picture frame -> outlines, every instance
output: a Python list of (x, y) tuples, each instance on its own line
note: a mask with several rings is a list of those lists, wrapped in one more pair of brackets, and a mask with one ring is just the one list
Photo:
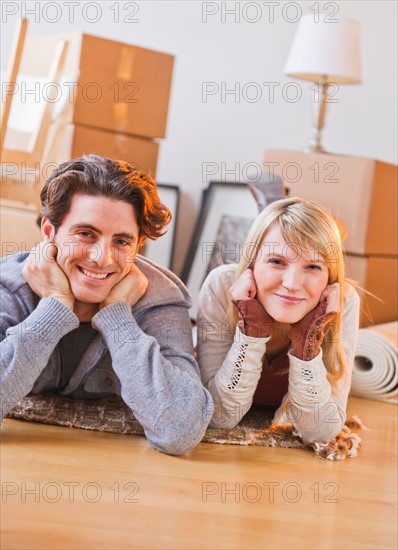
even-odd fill
[[(209, 271), (210, 264), (214, 259), (214, 253), (219, 256), (217, 265), (239, 261), (240, 250), (243, 245), (252, 222), (258, 214), (258, 207), (247, 183), (221, 182), (212, 181), (203, 192), (201, 209), (181, 276), (183, 281), (189, 289), (192, 299), (192, 306), (190, 310), (191, 320), (196, 321), (199, 291)], [(228, 231), (227, 240), (225, 237), (226, 229)]]
[(172, 215), (172, 219), (170, 223), (167, 227), (167, 231), (163, 236), (156, 240), (147, 239), (143, 248), (140, 252), (140, 254), (161, 266), (172, 270), (175, 248), (175, 239), (180, 199), (180, 189), (178, 185), (170, 184), (157, 184), (157, 189), (159, 197), (162, 203), (170, 208)]

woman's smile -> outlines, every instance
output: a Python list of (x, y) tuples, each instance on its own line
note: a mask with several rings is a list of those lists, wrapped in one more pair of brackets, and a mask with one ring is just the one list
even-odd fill
[(279, 299), (284, 303), (288, 305), (296, 305), (301, 303), (306, 299), (304, 298), (298, 298), (293, 296), (289, 296), (276, 293), (275, 292), (275, 296)]

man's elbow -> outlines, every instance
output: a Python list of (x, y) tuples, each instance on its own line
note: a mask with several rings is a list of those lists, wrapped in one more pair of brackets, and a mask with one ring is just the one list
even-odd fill
[(164, 453), (177, 456), (184, 454), (192, 450), (203, 438), (211, 416), (208, 411), (212, 409), (211, 397), (205, 392), (203, 398), (194, 400), (184, 400), (167, 411), (156, 424), (156, 435), (153, 437), (149, 437), (150, 441), (154, 448)]
[(163, 433), (161, 437), (153, 438), (149, 438), (151, 445), (157, 450), (163, 453), (175, 456), (180, 456), (187, 453), (196, 447), (203, 437), (206, 429), (206, 425), (202, 425), (198, 426), (191, 426), (190, 429), (184, 430), (170, 430), (168, 432)]

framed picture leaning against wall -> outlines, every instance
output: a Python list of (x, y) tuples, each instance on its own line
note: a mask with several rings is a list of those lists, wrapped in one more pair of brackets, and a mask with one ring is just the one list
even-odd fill
[(253, 196), (247, 184), (243, 183), (211, 182), (203, 194), (201, 209), (181, 277), (191, 293), (192, 299), (192, 307), (190, 311), (191, 319), (196, 320), (199, 291), (209, 271), (221, 264), (238, 262), (241, 250), (251, 225), (258, 212), (258, 208)]
[(140, 253), (147, 258), (160, 265), (169, 269), (172, 269), (174, 255), (175, 241), (180, 195), (180, 191), (178, 185), (166, 184), (157, 184), (158, 195), (162, 203), (169, 207), (173, 216), (165, 234), (155, 241), (147, 239), (143, 248)]

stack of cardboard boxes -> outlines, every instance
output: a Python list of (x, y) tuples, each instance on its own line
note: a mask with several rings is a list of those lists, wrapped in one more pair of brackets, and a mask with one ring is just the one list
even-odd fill
[[(55, 113), (64, 117), (67, 124), (62, 133), (60, 143), (55, 152), (54, 162), (62, 162), (89, 153), (94, 153), (112, 158), (125, 160), (135, 164), (138, 168), (155, 176), (159, 144), (156, 139), (165, 138), (174, 56), (82, 33), (73, 33), (53, 36), (35, 37), (28, 39), (29, 63), (42, 63), (48, 58), (47, 51), (55, 48), (59, 39), (68, 40), (68, 51), (64, 69), (64, 79), (60, 84)], [(49, 146), (54, 142), (54, 124), (49, 136)]]
[[(165, 137), (174, 58), (171, 55), (82, 33), (66, 33), (61, 35), (30, 37), (26, 40), (20, 68), (19, 80), (13, 102), (19, 129), (10, 128), (6, 135), (6, 145), (8, 149), (8, 161), (18, 165), (19, 151), (25, 149), (31, 135), (28, 128), (32, 122), (34, 111), (38, 111), (49, 98), (54, 102), (53, 121), (46, 130), (47, 136), (43, 158), (37, 159), (41, 183), (46, 179), (56, 165), (80, 156), (91, 153), (130, 162), (137, 168), (155, 177), (160, 139)], [(38, 207), (26, 198), (22, 185), (19, 203), (1, 199), (1, 255), (32, 248), (40, 239), (40, 232), (36, 224)], [(68, 46), (61, 82), (47, 82), (56, 47), (60, 40), (67, 40)], [(32, 167), (21, 166), (21, 181), (25, 182), (31, 174)], [(10, 185), (12, 180), (3, 176), (2, 184)]]
[(346, 255), (347, 276), (357, 281), (362, 288), (375, 296), (363, 293), (360, 326), (395, 321), (398, 317), (397, 277), (398, 273), (398, 240), (397, 213), (398, 167), (381, 161), (358, 157), (318, 153), (305, 153), (276, 150), (265, 151), (264, 162), (264, 170), (281, 175), (290, 195), (315, 200), (325, 205), (345, 226), (348, 235), (344, 243)]

